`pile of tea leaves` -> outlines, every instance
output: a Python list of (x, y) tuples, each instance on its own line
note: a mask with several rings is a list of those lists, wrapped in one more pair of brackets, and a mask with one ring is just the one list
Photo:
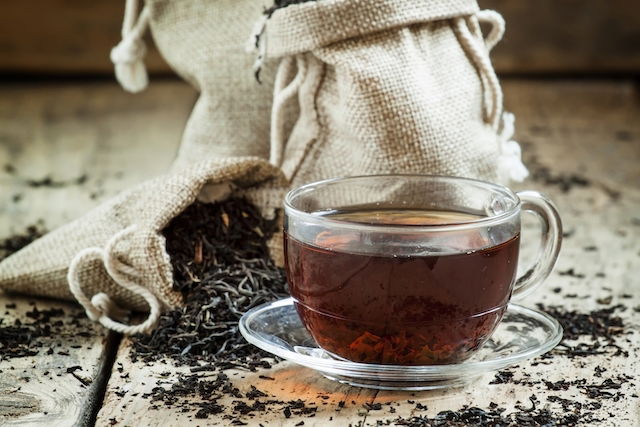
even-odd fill
[(622, 304), (586, 312), (581, 312), (574, 310), (568, 310), (560, 306), (545, 306), (538, 303), (538, 308), (546, 312), (558, 320), (563, 328), (563, 339), (552, 353), (564, 355), (571, 358), (602, 354), (610, 350), (615, 350), (612, 356), (619, 356), (628, 357), (628, 352), (619, 346), (616, 341), (625, 333), (625, 326), (622, 318), (614, 314), (619, 311), (624, 311), (628, 308)]
[(149, 335), (139, 335), (133, 338), (132, 359), (149, 362), (168, 356), (180, 364), (195, 366), (201, 361), (212, 362), (219, 368), (242, 366), (252, 368), (269, 365), (263, 359), (266, 354), (246, 342), (238, 332), (238, 321), (245, 312), (254, 307), (286, 296), (285, 276), (283, 270), (274, 265), (270, 257), (267, 242), (277, 228), (277, 221), (265, 219), (257, 208), (243, 198), (232, 198), (225, 201), (211, 204), (196, 202), (171, 221), (163, 232), (174, 273), (174, 289), (184, 295), (185, 306), (163, 313), (155, 330)]
[[(278, 229), (277, 221), (265, 219), (254, 205), (241, 198), (232, 198), (215, 204), (196, 202), (171, 221), (163, 232), (174, 273), (173, 288), (184, 296), (185, 306), (162, 313), (158, 326), (151, 334), (132, 336), (131, 360), (152, 364), (166, 358), (171, 359), (175, 365), (189, 367), (189, 374), (182, 373), (175, 376), (166, 371), (168, 388), (159, 384), (141, 397), (150, 400), (151, 409), (158, 409), (160, 405), (186, 412), (193, 412), (193, 417), (200, 419), (215, 415), (228, 421), (230, 425), (246, 425), (240, 418), (269, 410), (280, 413), (288, 407), (298, 408), (296, 413), (303, 417), (312, 415), (316, 408), (307, 408), (303, 402), (295, 403), (264, 399), (266, 394), (254, 387), (244, 394), (231, 383), (223, 370), (231, 368), (254, 371), (258, 368), (270, 368), (270, 355), (246, 342), (239, 332), (238, 321), (244, 313), (255, 306), (287, 296), (284, 271), (274, 264), (270, 257), (267, 242)], [(224, 396), (234, 399), (232, 405), (221, 403)], [(237, 399), (250, 399), (251, 404)], [(120, 390), (122, 397), (128, 392)]]
[(533, 395), (530, 400), (532, 405), (529, 409), (519, 405), (515, 411), (509, 412), (492, 402), (487, 409), (465, 406), (457, 411), (443, 411), (432, 417), (417, 415), (409, 418), (399, 417), (395, 419), (380, 423), (377, 425), (389, 425), (411, 427), (442, 427), (475, 426), (512, 426), (516, 427), (537, 426), (568, 426), (587, 423), (586, 424), (602, 422), (591, 414), (584, 416), (569, 412), (562, 414), (555, 414), (545, 408), (539, 408), (537, 399)]

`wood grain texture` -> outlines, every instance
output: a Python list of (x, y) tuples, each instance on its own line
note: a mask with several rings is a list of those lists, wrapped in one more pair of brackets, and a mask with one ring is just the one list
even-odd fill
[[(504, 15), (507, 23), (506, 37), (493, 53), (493, 61), (499, 73), (591, 73), (640, 72), (640, 17), (636, 0), (564, 0), (560, 2), (553, 0), (478, 0), (482, 8), (496, 9)], [(0, 71), (18, 73), (62, 74), (66, 73), (113, 74), (113, 67), (109, 60), (110, 49), (118, 42), (123, 11), (124, 1), (102, 0), (85, 1), (77, 0), (31, 0), (28, 7), (17, 1), (5, 1), (0, 7)], [(173, 73), (151, 44), (145, 63), (152, 73)]]
[[(0, 425), (34, 425), (67, 426), (78, 423), (82, 426), (83, 414), (98, 403), (90, 399), (91, 384), (102, 374), (100, 361), (104, 358), (106, 331), (102, 328), (85, 319), (73, 323), (74, 317), (80, 316), (85, 317), (83, 311), (73, 304), (65, 303), (30, 299), (0, 294), (0, 318), (4, 326), (12, 325), (17, 318), (25, 324), (32, 320), (25, 315), (35, 307), (39, 310), (62, 309), (66, 312), (63, 317), (56, 317), (52, 321), (61, 321), (65, 324), (61, 332), (40, 340), (43, 346), (37, 349), (38, 355), (2, 360), (0, 358)], [(5, 309), (7, 304), (17, 304), (15, 309)], [(72, 374), (66, 370), (73, 367), (80, 367)]]
[[(4, 1), (0, 7), (0, 69), (6, 72), (23, 72), (49, 74), (80, 73), (95, 73), (104, 74), (113, 72), (113, 66), (109, 57), (111, 48), (119, 42), (124, 9), (124, 1), (102, 0), (87, 2), (80, 0), (31, 0), (27, 6), (21, 1)], [(170, 73), (172, 72), (152, 44), (145, 59), (148, 70), (153, 72)]]
[[(52, 85), (32, 84), (0, 85), (0, 239), (20, 231), (41, 219), (45, 229), (52, 229), (82, 214), (106, 198), (125, 188), (164, 171), (172, 160), (195, 95), (186, 84), (175, 82), (160, 82), (155, 88), (138, 96), (125, 95), (115, 84)], [(38, 309), (64, 308), (66, 316), (55, 320), (69, 321), (71, 314), (80, 314), (82, 327), (68, 327), (62, 335), (50, 338), (53, 354), (46, 354), (46, 347), (36, 356), (0, 361), (0, 425), (92, 425), (106, 384), (105, 374), (110, 374), (118, 339), (88, 321), (77, 305), (38, 300)], [(16, 317), (25, 320), (25, 312), (34, 308), (27, 303), (32, 300), (0, 293), (0, 320), (3, 325), (11, 325)], [(88, 380), (86, 386), (65, 371), (70, 366), (81, 366), (76, 374)], [(5, 304), (17, 303), (17, 310), (5, 310)], [(49, 185), (38, 185), (33, 183), (43, 182), (50, 178)], [(68, 351), (68, 356), (58, 355)]]
[(521, 1), (499, 0), (478, 0), (481, 8), (494, 9), (501, 13), (506, 21), (506, 32), (503, 40), (492, 53), (492, 60), (497, 71), (503, 73), (634, 73), (640, 71), (640, 15), (637, 2), (630, 0), (611, 0), (607, 1), (593, 0), (533, 0)]
[(126, 188), (166, 171), (177, 149), (185, 123), (195, 98), (195, 93), (185, 83), (162, 81), (142, 94), (132, 95), (124, 93), (116, 84), (96, 83), (56, 85), (50, 84), (6, 84), (0, 86), (0, 238), (21, 231), (27, 226), (42, 220), (46, 229), (50, 230), (77, 217), (107, 198)]
[[(148, 364), (130, 361), (130, 341), (125, 339), (119, 352), (106, 393), (103, 406), (98, 414), (97, 425), (140, 426), (174, 426), (198, 423), (214, 426), (226, 426), (237, 420), (252, 425), (293, 425), (303, 420), (305, 426), (346, 425), (350, 423), (356, 425), (365, 420), (366, 411), (362, 409), (364, 404), (373, 401), (375, 391), (341, 385), (326, 379), (309, 370), (287, 363), (278, 364), (274, 369), (251, 372), (235, 369), (225, 371), (234, 386), (244, 395), (254, 386), (268, 395), (261, 400), (276, 400), (286, 402), (302, 398), (308, 407), (317, 408), (314, 413), (300, 416), (295, 415), (288, 419), (283, 411), (287, 404), (274, 404), (265, 412), (259, 412), (243, 415), (233, 409), (238, 401), (243, 401), (250, 405), (256, 400), (240, 399), (226, 395), (215, 402), (227, 409), (219, 415), (211, 415), (205, 419), (199, 419), (195, 416), (198, 402), (208, 402), (196, 396), (178, 397), (176, 404), (168, 407), (148, 396), (155, 387), (171, 388), (180, 374), (190, 374), (190, 367), (176, 366), (170, 359)], [(200, 372), (200, 378), (212, 380), (213, 372)], [(273, 380), (260, 378), (261, 375), (270, 376)], [(338, 407), (341, 400), (345, 407)]]
[[(587, 180), (589, 185), (564, 191), (556, 184), (530, 180), (516, 187), (544, 191), (559, 205), (568, 235), (556, 269), (544, 287), (525, 300), (524, 305), (533, 306), (539, 302), (549, 305), (556, 304), (583, 312), (623, 302), (629, 309), (619, 313), (627, 326), (627, 335), (619, 343), (630, 357), (606, 355), (570, 359), (558, 354), (550, 361), (540, 358), (522, 363), (511, 369), (515, 379), (527, 379), (538, 383), (532, 386), (517, 384), (489, 384), (495, 378), (493, 373), (485, 375), (465, 388), (415, 393), (374, 391), (348, 387), (328, 380), (315, 372), (284, 362), (269, 371), (254, 373), (231, 372), (232, 381), (244, 392), (252, 385), (267, 393), (270, 398), (283, 400), (301, 398), (318, 408), (315, 416), (286, 418), (278, 411), (239, 418), (250, 425), (292, 426), (303, 420), (305, 426), (370, 426), (419, 415), (435, 416), (440, 411), (459, 409), (466, 405), (488, 408), (493, 401), (510, 412), (518, 405), (530, 406), (529, 397), (534, 393), (543, 407), (562, 413), (562, 408), (549, 400), (550, 395), (573, 399), (585, 405), (594, 401), (574, 386), (558, 391), (549, 390), (540, 380), (554, 381), (584, 379), (589, 384), (600, 384), (604, 379), (626, 374), (636, 376), (640, 369), (640, 328), (637, 315), (631, 307), (640, 307), (640, 284), (637, 274), (640, 269), (640, 169), (637, 165), (640, 158), (640, 104), (637, 87), (633, 82), (504, 80), (506, 104), (517, 116), (517, 137), (523, 146), (526, 160), (533, 173), (547, 166), (554, 176), (575, 174)], [(116, 358), (123, 372), (114, 371), (106, 393), (105, 403), (98, 416), (98, 425), (105, 425), (112, 422), (125, 426), (181, 425), (196, 422), (193, 410), (168, 409), (145, 398), (143, 394), (158, 384), (168, 389), (182, 368), (162, 363), (147, 366), (140, 362), (130, 362), (126, 341)], [(640, 423), (640, 400), (636, 397), (638, 377), (620, 388), (626, 398), (598, 400), (603, 407), (592, 412), (605, 426), (636, 425)], [(532, 253), (536, 243), (534, 222), (527, 218), (523, 236), (525, 253)], [(207, 425), (227, 425), (229, 420), (223, 414), (200, 421)], [(579, 278), (559, 274), (571, 268), (585, 277)], [(595, 367), (607, 367), (603, 377), (594, 377)], [(382, 403), (381, 410), (369, 410), (367, 404)], [(416, 409), (416, 401), (427, 406), (426, 410)], [(597, 299), (610, 297), (612, 301), (602, 304)], [(260, 379), (259, 374), (269, 375), (273, 380)], [(344, 409), (338, 406), (339, 401), (346, 401)]]

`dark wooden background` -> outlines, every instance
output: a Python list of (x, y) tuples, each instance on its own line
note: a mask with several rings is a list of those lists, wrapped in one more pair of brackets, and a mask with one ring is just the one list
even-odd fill
[[(640, 3), (636, 0), (479, 0), (481, 7), (498, 10), (507, 20), (507, 32), (504, 40), (493, 52), (494, 65), (501, 74), (545, 74), (566, 75), (589, 74), (637, 74), (640, 70)], [(0, 73), (19, 75), (42, 74), (106, 75), (113, 71), (108, 56), (110, 49), (118, 40), (124, 0), (31, 0), (27, 2), (16, 0), (5, 0), (0, 5)], [(169, 74), (170, 70), (156, 51), (152, 50), (145, 61), (152, 73)]]

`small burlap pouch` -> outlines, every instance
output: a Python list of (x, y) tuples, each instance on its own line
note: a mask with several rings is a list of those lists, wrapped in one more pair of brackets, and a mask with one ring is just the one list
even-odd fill
[[(18, 293), (77, 300), (85, 309), (90, 318), (113, 330), (129, 334), (148, 331), (153, 328), (163, 308), (176, 306), (182, 303), (181, 293), (173, 291), (173, 274), (162, 231), (170, 221), (198, 198), (206, 202), (223, 199), (230, 194), (247, 197), (267, 214), (280, 207), (286, 184), (281, 172), (264, 160), (253, 157), (229, 158), (198, 163), (146, 182), (122, 193), (94, 209), (82, 217), (44, 236), (0, 263), (0, 288)], [(115, 320), (123, 315), (122, 308), (149, 311), (149, 317), (139, 325), (131, 326)]]
[[(403, 0), (319, 0), (290, 5), (273, 11), (259, 32), (258, 50), (261, 57), (282, 58), (275, 78), (271, 139), (271, 160), (281, 167), (294, 186), (307, 182), (330, 177), (362, 174), (409, 173), (452, 175), (495, 181), (521, 180), (528, 174), (521, 162), (519, 145), (511, 139), (513, 131), (513, 116), (502, 111), (502, 92), (489, 58), (489, 51), (502, 36), (505, 24), (500, 15), (492, 11), (480, 11), (475, 0), (429, 1)], [(301, 110), (292, 133), (286, 131), (286, 105), (296, 103)], [(491, 28), (486, 38), (481, 34), (480, 21), (490, 24)]]
[[(161, 230), (197, 198), (206, 202), (220, 200), (231, 194), (247, 197), (268, 216), (280, 208), (287, 184), (280, 171), (263, 159), (269, 156), (269, 117), (271, 108), (273, 75), (268, 64), (261, 68), (263, 84), (256, 83), (253, 56), (246, 52), (247, 39), (256, 20), (265, 10), (260, 1), (250, 0), (147, 0), (142, 8), (139, 0), (126, 0), (121, 42), (110, 52), (118, 81), (130, 92), (138, 92), (147, 86), (148, 78), (143, 61), (146, 50), (144, 38), (147, 27), (151, 28), (156, 45), (174, 70), (199, 91), (200, 95), (186, 126), (177, 158), (169, 173), (124, 192), (71, 223), (48, 234), (0, 263), (0, 289), (24, 294), (76, 300), (84, 306), (89, 316), (109, 328), (128, 334), (147, 331), (153, 327), (162, 308), (178, 306), (182, 301), (180, 293), (174, 292), (171, 268)], [(116, 320), (124, 315), (123, 308), (149, 312), (149, 317), (139, 325), (130, 326)], [(277, 233), (268, 243), (276, 265), (282, 265), (282, 235)]]

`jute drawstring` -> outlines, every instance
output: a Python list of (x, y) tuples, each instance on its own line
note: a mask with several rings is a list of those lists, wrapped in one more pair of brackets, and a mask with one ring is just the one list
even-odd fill
[[(280, 167), (282, 163), (285, 141), (284, 129), (285, 119), (284, 114), (286, 104), (292, 97), (296, 95), (304, 79), (306, 71), (306, 65), (303, 54), (299, 54), (294, 57), (290, 56), (283, 58), (280, 63), (275, 77), (274, 88), (273, 103), (271, 117), (270, 152), (270, 163), (275, 166)], [(293, 71), (294, 61), (297, 68), (295, 76), (287, 85), (287, 80)]]
[(124, 17), (122, 28), (122, 40), (111, 51), (110, 57), (115, 67), (115, 72), (116, 78), (120, 84), (125, 90), (135, 93), (144, 90), (148, 84), (148, 75), (143, 60), (146, 53), (146, 47), (143, 38), (149, 23), (150, 11), (146, 5), (137, 17), (139, 3), (138, 0), (126, 0)]
[[(491, 10), (482, 10), (471, 16), (457, 18), (453, 19), (453, 26), (463, 48), (475, 66), (482, 82), (484, 104), (483, 108), (485, 121), (491, 125), (499, 134), (499, 156), (497, 162), (497, 170), (500, 181), (505, 182), (509, 180), (521, 181), (528, 176), (528, 172), (521, 159), (521, 149), (518, 143), (513, 139), (515, 117), (512, 113), (503, 112), (503, 95), (499, 81), (489, 57), (489, 52), (501, 39), (505, 30), (505, 21), (499, 13)], [(479, 22), (487, 23), (491, 25), (489, 33), (486, 37), (482, 35)]]
[[(529, 174), (522, 162), (518, 143), (512, 140), (514, 116), (503, 112), (503, 93), (497, 76), (489, 58), (489, 52), (501, 39), (505, 30), (505, 22), (500, 14), (491, 10), (483, 10), (450, 19), (451, 26), (460, 44), (479, 75), (482, 87), (482, 119), (497, 133), (498, 153), (496, 174), (503, 183), (509, 180), (521, 181)], [(295, 53), (281, 59), (276, 77), (271, 118), (270, 161), (274, 166), (281, 166), (286, 142), (283, 128), (286, 103), (296, 95), (302, 84), (306, 74), (310, 73), (309, 64), (305, 64), (305, 53)], [(254, 70), (257, 76), (267, 53), (267, 27), (270, 22), (267, 15), (263, 15), (256, 23), (246, 48), (257, 53)], [(484, 38), (480, 26), (481, 22), (491, 25), (488, 34)], [(296, 76), (292, 78), (294, 63), (298, 66)]]
[[(107, 328), (128, 335), (148, 332), (155, 327), (160, 315), (160, 304), (157, 298), (147, 289), (137, 284), (134, 280), (138, 275), (134, 269), (118, 260), (115, 254), (115, 246), (138, 228), (134, 225), (127, 228), (117, 233), (108, 241), (104, 249), (95, 247), (82, 250), (74, 257), (69, 266), (67, 278), (70, 291), (76, 299), (84, 308), (88, 317), (93, 321), (97, 321)], [(149, 304), (150, 313), (145, 321), (137, 325), (129, 325), (113, 320), (114, 317), (120, 319), (126, 314), (107, 294), (100, 292), (89, 299), (82, 290), (82, 284), (81, 273), (86, 264), (97, 259), (101, 260), (108, 274), (116, 284), (142, 297)]]
[[(484, 42), (481, 44), (477, 36), (472, 35), (472, 30), (478, 23), (471, 17), (461, 17), (453, 19), (454, 29), (459, 39), (461, 45), (467, 54), (477, 70), (481, 80), (484, 91), (484, 102), (483, 108), (485, 121), (490, 124), (496, 132), (500, 126), (500, 118), (502, 110), (502, 100), (503, 96), (497, 76), (490, 62), (488, 45)], [(493, 44), (498, 43), (494, 39)]]
[(483, 38), (488, 51), (491, 51), (502, 38), (504, 34), (506, 25), (504, 19), (498, 12), (491, 10), (481, 10), (475, 15), (479, 22), (489, 23), (491, 26), (490, 32)]

